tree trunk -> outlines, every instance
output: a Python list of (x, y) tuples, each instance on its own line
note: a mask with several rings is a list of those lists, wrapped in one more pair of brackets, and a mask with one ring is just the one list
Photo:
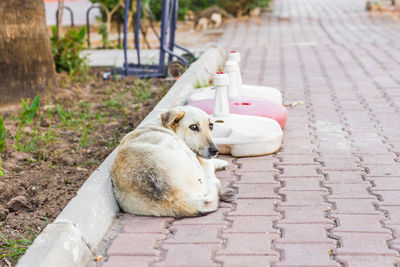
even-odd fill
[(58, 13), (57, 20), (58, 18), (57, 25), (57, 33), (59, 40), (63, 35), (63, 22), (64, 4), (64, 0), (58, 0)]
[(55, 70), (48, 32), (46, 24), (45, 15), (44, 4), (43, 0), (0, 0), (0, 104), (7, 104), (17, 102), (22, 98), (33, 97), (45, 89), (55, 76)]
[(101, 2), (99, 3), (101, 4), (106, 14), (106, 27), (108, 35), (107, 36), (107, 41), (106, 41), (108, 44), (108, 38), (111, 34), (112, 18), (113, 14), (118, 10), (118, 8), (124, 5), (123, 2), (123, 0), (121, 0), (110, 10), (108, 9), (106, 5)]

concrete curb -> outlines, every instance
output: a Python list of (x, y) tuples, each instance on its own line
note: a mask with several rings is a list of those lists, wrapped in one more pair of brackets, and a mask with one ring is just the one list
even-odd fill
[[(94, 251), (100, 243), (111, 225), (116, 214), (119, 210), (112, 191), (109, 169), (115, 158), (117, 149), (115, 149), (106, 159), (90, 176), (80, 189), (77, 194), (68, 204), (53, 223), (49, 224), (37, 238), (17, 264), (18, 267), (53, 267), (86, 266)], [(216, 46), (207, 50), (180, 78), (146, 118), (142, 122), (139, 127), (149, 120), (153, 119), (167, 109), (185, 104), (188, 97), (195, 88), (196, 83), (208, 82), (210, 75), (216, 71), (224, 61), (226, 56), (223, 50)]]

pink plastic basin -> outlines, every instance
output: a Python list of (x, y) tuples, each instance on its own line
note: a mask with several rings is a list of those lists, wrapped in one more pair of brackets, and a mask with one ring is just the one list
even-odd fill
[[(238, 98), (229, 98), (230, 113), (235, 114), (266, 117), (276, 120), (280, 125), (283, 130), (286, 123), (287, 117), (287, 112), (286, 108), (282, 105), (272, 101), (252, 98), (244, 97)], [(213, 113), (214, 103), (214, 99), (206, 99), (204, 100), (194, 101), (187, 104), (189, 105), (197, 107), (205, 111), (206, 113), (211, 114)]]

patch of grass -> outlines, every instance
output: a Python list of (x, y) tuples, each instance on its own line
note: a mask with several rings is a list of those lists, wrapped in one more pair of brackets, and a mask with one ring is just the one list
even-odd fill
[(71, 125), (72, 123), (71, 121), (72, 117), (72, 113), (70, 111), (66, 110), (61, 106), (58, 104), (56, 108), (57, 113), (59, 116), (64, 125), (65, 126), (69, 129), (71, 129)]
[(111, 93), (108, 100), (104, 102), (104, 106), (109, 109), (116, 109), (116, 110), (120, 109), (124, 107), (123, 100), (123, 95), (121, 92), (117, 92), (119, 93), (115, 96), (114, 97)]
[(106, 146), (108, 150), (112, 150), (116, 148), (118, 145), (120, 140), (119, 139), (116, 132), (119, 130), (117, 129), (116, 129), (113, 134), (111, 138), (109, 139), (107, 139), (101, 135), (100, 136), (102, 140)]
[[(1, 153), (2, 153), (5, 148), (6, 142), (7, 131), (6, 130), (5, 125), (1, 116), (0, 117), (0, 153)], [(2, 159), (0, 154), (0, 176), (1, 178), (4, 174), (2, 166)]]
[(23, 108), (23, 112), (21, 114), (19, 118), (19, 125), (16, 133), (14, 137), (15, 144), (12, 147), (18, 151), (27, 151), (29, 148), (26, 147), (24, 143), (20, 142), (25, 138), (26, 135), (24, 131), (24, 127), (28, 124), (32, 123), (35, 116), (38, 112), (40, 99), (39, 101), (39, 95), (37, 95), (33, 100), (31, 104), (30, 105), (30, 100), (29, 98), (25, 100), (21, 98), (21, 103)]
[(151, 93), (150, 89), (151, 86), (149, 82), (145, 80), (141, 80), (140, 82), (136, 82), (134, 88), (133, 86), (132, 94), (134, 99), (136, 103), (135, 109), (137, 110), (141, 108), (143, 102), (150, 99), (151, 97)]
[(11, 260), (14, 261), (18, 260), (18, 258), (24, 254), (27, 249), (34, 241), (36, 237), (35, 233), (30, 229), (29, 228), (30, 236), (31, 237), (26, 238), (22, 236), (21, 235), (19, 239), (11, 239), (7, 238), (2, 234), (0, 232), (0, 259), (6, 258)]
[(201, 81), (196, 81), (195, 85), (194, 83), (194, 88), (197, 89), (210, 86), (210, 83), (207, 81), (203, 80)]
[(88, 161), (84, 161), (80, 163), (79, 162), (79, 166), (84, 167), (91, 166), (99, 163), (98, 161), (94, 160), (86, 160)]
[(92, 128), (92, 124), (90, 123), (83, 127), (82, 126), (81, 138), (79, 142), (78, 150), (82, 149), (86, 147), (88, 135), (91, 128)]

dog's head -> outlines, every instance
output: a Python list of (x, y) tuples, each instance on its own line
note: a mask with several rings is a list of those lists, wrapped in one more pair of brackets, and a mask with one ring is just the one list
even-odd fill
[(178, 135), (194, 153), (204, 158), (211, 158), (217, 155), (218, 149), (212, 139), (213, 124), (210, 120), (209, 116), (203, 111), (194, 107), (186, 106), (184, 107), (180, 107), (173, 109), (161, 114), (161, 121), (163, 126), (172, 130)]

